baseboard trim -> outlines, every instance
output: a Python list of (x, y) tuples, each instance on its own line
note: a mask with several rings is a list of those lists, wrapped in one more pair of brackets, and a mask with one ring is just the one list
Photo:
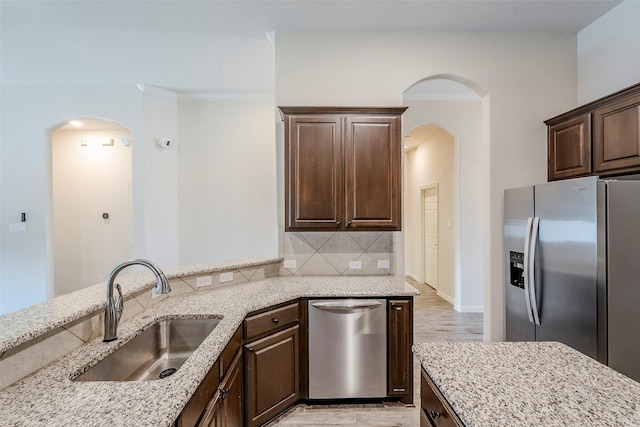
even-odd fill
[(406, 272), (405, 275), (406, 276), (408, 276), (414, 280), (418, 281), (419, 282), (421, 281), (420, 277), (415, 274), (410, 272)]
[(484, 307), (482, 306), (464, 306), (466, 307), (461, 307), (460, 312), (467, 313), (484, 313)]
[(436, 295), (448, 302), (452, 305), (455, 305), (455, 299), (440, 290), (437, 290)]

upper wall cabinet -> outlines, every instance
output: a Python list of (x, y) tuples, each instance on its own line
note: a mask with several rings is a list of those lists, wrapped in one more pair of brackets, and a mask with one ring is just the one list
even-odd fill
[(638, 84), (570, 111), (561, 115), (545, 121), (548, 127), (548, 181), (582, 176), (593, 175), (605, 176), (640, 172), (640, 84)]
[(286, 231), (319, 230), (380, 230), (397, 231), (401, 229), (401, 161), (402, 157), (401, 116), (407, 107), (387, 108), (296, 107), (280, 107), (285, 125), (285, 227)]

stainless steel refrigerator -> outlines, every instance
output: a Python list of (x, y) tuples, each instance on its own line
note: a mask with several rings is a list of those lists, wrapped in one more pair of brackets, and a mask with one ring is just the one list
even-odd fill
[(640, 373), (640, 181), (631, 178), (606, 180), (595, 177), (588, 177), (541, 184), (528, 187), (504, 190), (504, 223), (506, 323), (506, 341), (560, 341), (586, 354), (639, 381)]

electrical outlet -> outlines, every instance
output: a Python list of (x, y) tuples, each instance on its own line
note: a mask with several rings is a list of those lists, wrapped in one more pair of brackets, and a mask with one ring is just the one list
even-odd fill
[(202, 276), (196, 278), (196, 286), (199, 287), (208, 286), (212, 284), (211, 276)]
[(8, 230), (12, 233), (21, 232), (27, 232), (26, 223), (20, 223), (10, 223), (10, 230)]
[(284, 268), (287, 269), (293, 269), (297, 268), (297, 264), (295, 259), (291, 260), (284, 260)]
[(361, 269), (362, 267), (362, 262), (360, 261), (349, 261), (349, 269)]
[(390, 267), (390, 261), (388, 260), (378, 260), (377, 263), (377, 268), (384, 269), (389, 269)]
[(226, 282), (233, 281), (233, 271), (229, 271), (231, 272), (226, 272), (220, 273), (220, 277), (219, 279), (220, 283)]

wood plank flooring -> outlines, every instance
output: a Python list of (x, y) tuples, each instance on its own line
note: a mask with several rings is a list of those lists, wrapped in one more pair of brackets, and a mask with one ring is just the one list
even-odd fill
[[(268, 427), (281, 427), (302, 426), (306, 427), (323, 426), (357, 426), (361, 427), (372, 426), (400, 427), (419, 426), (419, 405), (420, 365), (414, 358), (414, 407), (408, 407), (398, 403), (381, 403), (334, 405), (319, 405), (299, 404), (291, 408), (269, 424)], [(483, 341), (483, 317), (481, 313), (457, 313), (448, 302), (437, 296), (433, 289), (410, 278), (406, 278), (408, 282), (422, 293), (414, 299), (414, 342), (439, 341)]]

